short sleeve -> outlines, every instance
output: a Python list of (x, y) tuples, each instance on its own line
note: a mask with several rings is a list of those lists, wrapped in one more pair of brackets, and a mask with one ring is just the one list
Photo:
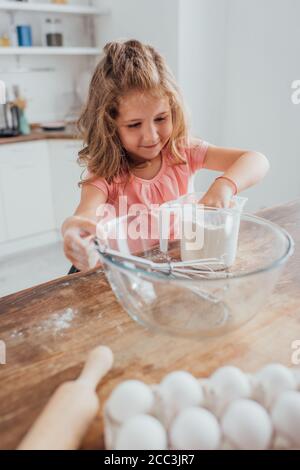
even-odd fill
[(204, 162), (205, 158), (209, 145), (209, 143), (203, 140), (197, 139), (193, 139), (193, 140), (190, 147), (189, 146), (189, 150), (187, 153), (187, 157), (190, 170), (192, 174), (203, 167)]
[(109, 186), (107, 182), (104, 178), (97, 178), (91, 181), (87, 181), (85, 184), (89, 184), (101, 190), (106, 195), (107, 199), (109, 195)]

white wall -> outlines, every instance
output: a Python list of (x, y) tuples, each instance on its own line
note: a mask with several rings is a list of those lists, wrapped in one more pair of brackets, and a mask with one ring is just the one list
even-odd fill
[[(228, 6), (226, 1), (214, 0), (180, 0), (179, 13), (179, 81), (190, 116), (190, 125), (192, 134), (216, 145), (221, 145), (225, 108), (224, 103), (226, 99), (225, 95), (227, 35), (227, 18)], [(215, 172), (203, 170), (196, 175), (194, 185), (198, 191), (205, 191), (216, 176)]]
[(216, 142), (220, 141), (222, 120), (224, 109), (223, 103), (225, 90), (224, 81), (226, 42), (226, 2), (218, 0), (181, 0), (179, 10), (179, 83), (183, 92), (188, 108), (191, 114), (191, 128), (194, 133), (210, 141)]
[[(299, 78), (300, 34), (299, 22), (300, 12), (299, 0), (228, 0), (221, 2), (217, 0), (183, 0), (180, 4), (180, 41), (179, 78), (191, 111), (194, 133), (215, 144), (262, 151), (267, 155), (271, 163), (271, 170), (262, 183), (244, 192), (249, 199), (246, 208), (250, 211), (290, 200), (300, 196), (300, 140), (299, 136), (300, 114), (300, 105), (296, 106), (291, 101), (291, 82)], [(213, 172), (202, 171), (197, 174), (195, 181), (196, 190), (205, 190), (216, 176)]]
[(291, 101), (291, 82), (300, 78), (300, 30), (299, 26), (300, 8), (300, 0), (227, 0), (229, 9), (228, 14), (228, 27), (226, 106), (226, 110), (221, 141), (226, 145), (260, 150), (267, 155), (271, 163), (271, 170), (261, 185), (244, 192), (250, 199), (247, 207), (254, 208), (285, 202), (300, 196), (300, 105), (296, 106)]
[(98, 38), (98, 43), (103, 44), (109, 41), (124, 38), (130, 39), (134, 38), (152, 45), (158, 49), (165, 57), (174, 74), (178, 75), (178, 6), (179, 0), (98, 0), (98, 4), (102, 6), (108, 6), (112, 11), (110, 19), (101, 19), (99, 23)]

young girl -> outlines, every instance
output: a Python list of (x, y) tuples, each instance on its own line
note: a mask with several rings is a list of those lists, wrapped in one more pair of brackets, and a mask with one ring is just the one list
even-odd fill
[(219, 207), (229, 207), (232, 196), (255, 184), (263, 178), (268, 170), (269, 164), (265, 156), (257, 152), (237, 149), (216, 147), (202, 140), (189, 138), (184, 108), (179, 90), (173, 76), (163, 58), (153, 47), (143, 44), (136, 40), (109, 42), (104, 48), (104, 56), (95, 69), (90, 85), (87, 104), (79, 120), (79, 127), (82, 132), (86, 146), (79, 153), (79, 161), (85, 164), (88, 171), (86, 179), (82, 181), (81, 201), (74, 215), (65, 220), (62, 227), (65, 254), (77, 269), (84, 271), (92, 267), (90, 235), (95, 235), (97, 220), (96, 210), (102, 203), (109, 203), (113, 205), (118, 216), (120, 196), (126, 196), (128, 205), (140, 203), (147, 207), (151, 204), (161, 204), (187, 193), (189, 177), (201, 168), (224, 172), (221, 177), (216, 178), (200, 202), (205, 205)]

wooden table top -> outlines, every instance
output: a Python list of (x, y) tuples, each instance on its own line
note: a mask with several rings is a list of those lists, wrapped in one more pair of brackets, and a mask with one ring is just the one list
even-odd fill
[[(98, 344), (105, 344), (111, 348), (115, 357), (114, 367), (99, 386), (98, 393), (102, 404), (115, 386), (121, 381), (131, 378), (141, 379), (148, 383), (158, 382), (171, 370), (184, 369), (199, 377), (209, 375), (217, 368), (225, 364), (235, 365), (248, 372), (253, 372), (267, 363), (280, 362), (291, 367), (292, 342), (300, 337), (300, 200), (260, 211), (259, 215), (271, 220), (289, 231), (295, 242), (295, 252), (288, 262), (274, 292), (265, 308), (250, 322), (237, 330), (221, 337), (195, 341), (170, 337), (148, 331), (131, 320), (117, 302), (102, 272), (95, 270), (85, 274), (80, 273), (62, 278), (4, 297), (0, 301), (0, 339), (6, 343), (7, 364), (0, 366), (0, 448), (5, 449), (15, 448), (58, 385), (64, 381), (76, 378), (89, 351)], [(83, 448), (103, 448), (102, 405), (97, 417), (91, 426), (82, 444)]]

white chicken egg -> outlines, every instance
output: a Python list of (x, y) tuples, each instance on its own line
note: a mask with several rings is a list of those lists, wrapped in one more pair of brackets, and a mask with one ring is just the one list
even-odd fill
[(117, 435), (115, 446), (115, 450), (163, 450), (167, 449), (167, 435), (165, 430), (161, 423), (155, 418), (151, 416), (143, 414), (139, 414), (131, 418), (121, 426)]
[(179, 408), (180, 409), (187, 406), (200, 405), (203, 399), (203, 394), (201, 386), (198, 380), (191, 374), (185, 371), (174, 371), (164, 377), (160, 384), (160, 389), (168, 395), (168, 398), (177, 403)]
[(244, 450), (259, 450), (268, 449), (271, 443), (272, 433), (272, 422), (267, 412), (261, 405), (254, 401), (247, 399), (240, 399), (231, 403), (223, 415), (221, 424), (224, 435), (237, 449)]
[(282, 393), (274, 405), (271, 413), (273, 424), (277, 433), (288, 439), (292, 445), (300, 447), (300, 393), (296, 391), (288, 391), (283, 393)]
[(174, 420), (171, 425), (169, 433), (170, 444), (172, 449), (185, 450), (213, 450), (218, 448), (221, 434), (218, 422), (214, 415), (206, 409), (199, 407), (190, 407), (181, 411), (181, 412)]
[(203, 400), (203, 395), (202, 388), (198, 380), (190, 373), (183, 371), (175, 371), (163, 377), (164, 378), (156, 389), (157, 399), (156, 415), (164, 424), (167, 427), (178, 412), (184, 408), (191, 406), (197, 406), (201, 404)]
[(204, 384), (204, 388), (205, 402), (208, 408), (211, 409), (216, 416), (221, 416), (228, 404), (237, 399), (242, 398), (247, 398), (251, 397), (251, 386), (249, 377), (238, 368), (233, 366), (225, 366), (216, 370)]
[(253, 397), (268, 409), (271, 407), (282, 392), (296, 389), (296, 380), (291, 370), (281, 364), (275, 363), (273, 364), (269, 364), (256, 373), (254, 380), (254, 384)]
[(111, 418), (120, 423), (135, 415), (145, 413), (151, 412), (152, 406), (153, 408), (154, 398), (153, 393), (150, 387), (144, 383), (138, 380), (128, 380), (123, 382), (114, 389), (106, 404), (106, 410)]

